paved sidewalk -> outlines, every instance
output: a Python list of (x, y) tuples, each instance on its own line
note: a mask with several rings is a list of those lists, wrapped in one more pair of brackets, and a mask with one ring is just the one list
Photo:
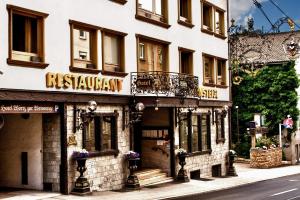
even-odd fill
[(117, 200), (151, 200), (158, 199), (156, 200), (180, 196), (194, 194), (213, 191), (229, 188), (251, 183), (300, 173), (300, 165), (286, 166), (269, 169), (255, 169), (249, 168), (249, 164), (235, 163), (235, 165), (238, 175), (237, 177), (214, 178), (211, 180), (206, 181), (196, 180), (192, 180), (187, 183), (170, 183), (156, 187), (149, 187), (136, 191), (119, 191), (97, 192), (93, 192), (92, 195), (82, 197), (71, 195), (63, 195), (55, 193), (49, 193), (29, 191), (18, 191), (11, 193), (7, 193), (5, 197), (1, 192), (0, 194), (0, 199), (13, 200), (35, 200), (39, 199), (48, 200), (68, 200), (85, 199)]

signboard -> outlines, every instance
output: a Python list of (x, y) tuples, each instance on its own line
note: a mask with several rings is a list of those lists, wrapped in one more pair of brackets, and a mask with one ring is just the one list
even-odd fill
[(136, 81), (136, 87), (143, 90), (152, 89), (153, 87), (153, 83), (151, 79), (143, 78), (138, 78)]
[(283, 122), (283, 126), (286, 128), (292, 129), (293, 127), (293, 122), (292, 118), (286, 118)]
[(59, 112), (59, 108), (58, 105), (37, 104), (0, 104), (0, 114), (2, 113), (6, 114), (21, 113), (57, 113)]

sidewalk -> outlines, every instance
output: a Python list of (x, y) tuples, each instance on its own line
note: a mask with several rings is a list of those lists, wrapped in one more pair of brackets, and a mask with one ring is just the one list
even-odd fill
[(188, 195), (225, 189), (242, 185), (256, 182), (300, 173), (300, 165), (286, 166), (269, 169), (255, 169), (249, 168), (249, 164), (235, 163), (235, 165), (238, 176), (236, 177), (212, 178), (212, 180), (205, 181), (197, 180), (192, 180), (187, 183), (170, 183), (156, 187), (148, 187), (135, 191), (119, 191), (97, 192), (93, 192), (92, 195), (83, 197), (71, 195), (63, 195), (56, 193), (51, 193), (28, 191), (18, 191), (10, 193), (8, 192), (5, 197), (1, 192), (0, 195), (0, 199), (13, 200), (35, 200), (39, 199), (48, 200), (67, 200), (86, 199), (117, 200), (149, 200), (170, 198), (172, 197)]

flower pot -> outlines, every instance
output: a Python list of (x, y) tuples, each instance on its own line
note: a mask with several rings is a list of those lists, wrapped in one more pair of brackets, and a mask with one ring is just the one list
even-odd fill
[(133, 189), (139, 189), (140, 187), (139, 181), (137, 176), (132, 173), (137, 169), (137, 164), (140, 159), (141, 158), (131, 158), (127, 159), (128, 162), (128, 166), (130, 173), (126, 181), (126, 188)]
[(77, 166), (77, 170), (80, 174), (80, 176), (76, 179), (75, 186), (72, 192), (73, 194), (84, 195), (90, 193), (90, 185), (87, 179), (88, 178), (85, 178), (83, 174), (87, 170), (86, 163), (87, 158), (76, 158)]

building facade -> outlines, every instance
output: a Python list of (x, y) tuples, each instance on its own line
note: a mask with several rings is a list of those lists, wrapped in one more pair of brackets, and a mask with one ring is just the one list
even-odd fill
[[(93, 191), (115, 190), (123, 188), (129, 172), (123, 155), (131, 149), (141, 154), (139, 169), (156, 168), (175, 178), (179, 168), (175, 150), (184, 147), (190, 154), (185, 168), (191, 178), (218, 176), (226, 174), (227, 155), (229, 148), (230, 113), (228, 109), (231, 105), (230, 94), (230, 79), (228, 67), (227, 20), (228, 1), (206, 0), (201, 1), (183, 0), (174, 1), (162, 0), (96, 0), (60, 1), (56, 0), (40, 1), (2, 0), (0, 4), (1, 13), (0, 22), (2, 26), (0, 64), (0, 111), (1, 115), (0, 146), (1, 169), (0, 186), (42, 190), (59, 191), (66, 194), (72, 191), (78, 174), (72, 154), (75, 150), (84, 148), (90, 151), (85, 174)], [(94, 115), (86, 121), (80, 116), (86, 111), (90, 100), (94, 100), (97, 104)], [(142, 113), (136, 112), (135, 107), (139, 102), (146, 106)]]

